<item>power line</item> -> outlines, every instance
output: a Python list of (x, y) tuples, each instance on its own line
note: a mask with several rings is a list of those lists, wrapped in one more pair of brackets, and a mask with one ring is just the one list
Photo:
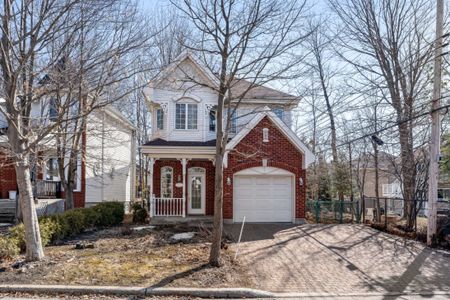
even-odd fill
[[(339, 147), (345, 146), (347, 145), (355, 142), (359, 140), (367, 138), (393, 128), (402, 124), (413, 120), (422, 117), (427, 116), (437, 111), (446, 110), (450, 109), (450, 104), (442, 106), (441, 106), (437, 108), (414, 116), (400, 121), (397, 121), (393, 124), (372, 132), (342, 143), (336, 146)], [(316, 154), (321, 153), (323, 153), (331, 150), (331, 148), (328, 148), (323, 150), (316, 152)], [(448, 96), (442, 97), (439, 99), (441, 100), (445, 98), (449, 98), (450, 96), (449, 94)]]

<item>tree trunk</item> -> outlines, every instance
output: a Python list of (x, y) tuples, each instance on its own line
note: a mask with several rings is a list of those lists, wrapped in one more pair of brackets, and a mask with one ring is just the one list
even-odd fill
[(19, 192), (19, 201), (22, 209), (23, 219), (25, 229), (26, 251), (26, 261), (38, 261), (42, 259), (44, 255), (39, 228), (39, 224), (34, 201), (31, 183), (30, 170), (28, 162), (28, 158), (24, 158), (16, 163), (16, 175)]
[(376, 214), (377, 214), (376, 218), (377, 222), (381, 222), (380, 200), (379, 193), (379, 172), (378, 151), (378, 146), (376, 142), (372, 142), (374, 149), (374, 158), (375, 178), (375, 188), (376, 208)]
[(66, 186), (65, 189), (65, 198), (66, 210), (72, 209), (75, 207), (74, 204), (74, 197), (73, 190), (74, 188), (71, 182), (69, 181)]
[[(214, 214), (214, 227), (211, 247), (210, 252), (209, 264), (212, 266), (220, 266), (220, 254), (222, 237), (223, 223), (223, 158), (222, 149), (216, 153), (215, 166), (215, 191)], [(219, 147), (219, 142), (221, 149), (222, 139), (217, 139), (217, 147)], [(218, 133), (218, 137), (223, 135)]]
[(406, 219), (406, 225), (408, 229), (412, 229), (414, 224), (413, 216), (413, 212), (414, 206), (413, 204), (415, 188), (415, 162), (412, 143), (410, 140), (409, 128), (407, 123), (403, 123), (399, 125), (401, 153), (402, 176), (403, 184), (404, 212), (404, 216)]

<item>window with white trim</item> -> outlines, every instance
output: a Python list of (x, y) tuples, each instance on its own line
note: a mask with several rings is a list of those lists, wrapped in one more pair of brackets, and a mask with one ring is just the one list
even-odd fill
[(58, 117), (58, 111), (57, 102), (56, 98), (52, 97), (51, 96), (49, 103), (49, 111), (48, 109), (49, 116), (49, 120), (55, 122), (53, 121), (57, 121)]
[(230, 123), (231, 121), (230, 128), (230, 132), (232, 133), (236, 133), (237, 131), (237, 110), (234, 110), (231, 116)]
[(172, 198), (173, 194), (173, 168), (171, 167), (167, 167), (167, 166), (161, 168), (161, 198)]
[(263, 142), (269, 142), (269, 129), (267, 128), (263, 128)]
[(158, 130), (163, 130), (164, 128), (164, 113), (162, 109), (157, 109), (156, 112), (156, 126)]
[(178, 129), (187, 130), (193, 130), (197, 129), (197, 123), (198, 115), (197, 117), (198, 111), (197, 104), (183, 103), (177, 103), (176, 105), (175, 120), (175, 128)]
[(60, 181), (59, 172), (58, 162), (57, 158), (48, 158), (46, 162), (45, 169), (45, 177), (44, 175), (45, 180), (54, 181)]
[(215, 132), (216, 130), (216, 119), (217, 111), (215, 109), (211, 109), (209, 112), (209, 131), (211, 132)]

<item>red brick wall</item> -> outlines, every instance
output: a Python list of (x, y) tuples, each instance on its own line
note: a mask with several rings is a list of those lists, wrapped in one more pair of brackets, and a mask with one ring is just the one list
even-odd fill
[[(306, 188), (306, 172), (302, 168), (303, 155), (297, 149), (278, 129), (267, 117), (264, 117), (243, 139), (228, 155), (228, 168), (224, 169), (224, 219), (233, 219), (233, 184), (227, 186), (227, 176), (233, 181), (233, 174), (244, 169), (255, 167), (262, 166), (262, 159), (267, 159), (267, 166), (275, 167), (286, 170), (295, 174), (296, 208), (295, 214), (296, 218), (305, 218)], [(263, 143), (263, 128), (269, 128), (269, 143)], [(299, 186), (299, 177), (303, 178), (303, 186)]]
[[(181, 161), (177, 160), (156, 160), (154, 167), (154, 173), (153, 180), (154, 184), (153, 191), (156, 197), (160, 197), (161, 189), (160, 191), (161, 183), (161, 168), (165, 166), (169, 166), (173, 168), (173, 198), (182, 198), (182, 187), (175, 187), (175, 185), (178, 181), (178, 177), (182, 183), (182, 166)], [(194, 167), (200, 167), (205, 168), (206, 173), (205, 178), (206, 178), (205, 195), (205, 205), (206, 203), (205, 211), (206, 215), (213, 215), (214, 211), (214, 166), (211, 161), (201, 160), (189, 160), (187, 164), (187, 172), (189, 168)], [(188, 197), (188, 186), (186, 186), (186, 192)], [(186, 175), (186, 183), (187, 181), (187, 174)]]
[(0, 154), (0, 199), (5, 199), (9, 198), (9, 190), (18, 190), (15, 169), (13, 163), (5, 154)]

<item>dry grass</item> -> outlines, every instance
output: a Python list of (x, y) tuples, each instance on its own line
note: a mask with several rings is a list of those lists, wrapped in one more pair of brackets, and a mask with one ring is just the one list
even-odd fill
[(252, 287), (253, 285), (246, 270), (236, 262), (232, 262), (232, 254), (225, 249), (223, 255), (223, 266), (219, 268), (212, 268), (206, 265), (209, 252), (209, 244), (205, 236), (199, 233), (195, 238), (187, 243), (169, 244), (170, 237), (173, 233), (191, 229), (166, 228), (158, 230), (134, 232), (130, 235), (122, 235), (122, 229), (116, 228), (82, 236), (81, 241), (95, 243), (95, 249), (74, 250), (74, 244), (80, 241), (68, 241), (64, 245), (46, 247), (46, 259), (42, 262), (25, 265), (17, 269), (12, 267), (13, 261), (0, 263), (0, 267), (5, 267), (6, 271), (0, 273), (0, 283), (63, 284), (143, 286), (154, 286), (225, 287)]

